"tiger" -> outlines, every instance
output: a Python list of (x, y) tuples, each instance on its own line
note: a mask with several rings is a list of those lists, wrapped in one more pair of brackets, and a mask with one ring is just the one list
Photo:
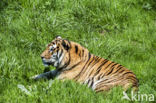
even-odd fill
[(125, 90), (132, 88), (136, 90), (138, 90), (138, 80), (135, 74), (120, 64), (94, 55), (89, 52), (89, 50), (79, 44), (75, 42), (64, 39), (60, 36), (57, 36), (52, 42), (48, 44), (48, 45), (41, 55), (41, 58), (43, 63), (45, 67), (49, 67), (50, 65), (56, 67), (56, 69), (37, 75), (32, 78), (36, 80), (37, 80), (41, 78), (55, 78), (62, 81), (67, 80), (73, 80), (81, 84), (84, 84), (96, 92), (108, 91), (109, 90), (114, 87), (119, 86), (120, 86)]

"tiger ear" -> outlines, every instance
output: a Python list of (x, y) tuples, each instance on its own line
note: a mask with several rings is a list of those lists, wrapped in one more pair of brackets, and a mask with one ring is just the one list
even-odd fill
[(62, 39), (62, 37), (58, 35), (58, 36), (55, 37), (55, 39)]

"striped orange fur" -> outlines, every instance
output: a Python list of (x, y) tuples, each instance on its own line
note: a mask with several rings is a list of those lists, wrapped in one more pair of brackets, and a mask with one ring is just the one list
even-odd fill
[(48, 45), (46, 49), (41, 55), (42, 60), (44, 65), (47, 66), (51, 65), (56, 67), (56, 69), (52, 71), (35, 76), (35, 79), (43, 78), (44, 77), (55, 77), (58, 79), (63, 80), (67, 79), (70, 80), (74, 80), (82, 84), (86, 84), (91, 88), (97, 92), (109, 90), (115, 86), (121, 86), (126, 90), (130, 87), (137, 89), (138, 87), (138, 80), (133, 72), (129, 70), (123, 66), (119, 64), (100, 57), (96, 56), (92, 54), (85, 48), (79, 44), (71, 41), (69, 41), (58, 36)]

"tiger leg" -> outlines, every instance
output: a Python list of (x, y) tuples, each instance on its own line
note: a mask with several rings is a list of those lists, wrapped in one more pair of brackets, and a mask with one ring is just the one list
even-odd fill
[(107, 91), (111, 89), (113, 85), (109, 83), (105, 83), (104, 81), (106, 80), (102, 81), (100, 80), (96, 82), (95, 82), (93, 86), (92, 85), (92, 89), (96, 91), (96, 92)]
[(126, 83), (122, 86), (124, 90), (125, 91), (127, 91), (131, 86), (132, 88), (132, 83)]
[[(96, 87), (94, 89), (96, 92), (107, 91), (111, 89), (111, 88), (115, 86), (118, 86), (121, 84), (117, 82), (115, 83), (101, 84), (103, 83), (96, 85)], [(123, 87), (124, 91), (126, 91), (131, 87), (132, 87), (132, 91), (135, 92), (139, 91), (138, 90), (138, 87), (132, 85), (132, 83), (128, 82), (130, 83), (127, 83), (123, 85), (121, 85)]]
[(121, 80), (119, 80), (115, 78), (106, 77), (102, 79), (97, 81), (93, 86), (93, 90), (95, 90), (97, 92), (103, 91), (107, 91), (111, 89), (112, 87), (117, 86), (120, 84)]
[(47, 72), (37, 75), (36, 75), (32, 77), (31, 78), (35, 80), (42, 79), (40, 78), (46, 79), (50, 79), (54, 78), (57, 74), (57, 70), (54, 70)]
[[(123, 87), (124, 91), (126, 91), (130, 88), (132, 88), (133, 93), (134, 92), (137, 92), (138, 90), (138, 86), (134, 84), (136, 83), (131, 82), (127, 80), (127, 81), (121, 83), (122, 85), (121, 86)], [(124, 83), (124, 84), (123, 85), (123, 83)]]
[(97, 86), (94, 90), (97, 92), (106, 91), (110, 90), (111, 86), (107, 85), (100, 85), (102, 86)]

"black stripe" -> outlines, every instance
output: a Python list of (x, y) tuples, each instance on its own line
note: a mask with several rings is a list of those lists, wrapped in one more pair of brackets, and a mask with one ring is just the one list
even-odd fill
[(103, 66), (110, 60), (105, 59), (103, 63), (98, 67), (95, 74), (93, 75), (95, 76), (101, 71), (102, 67)]
[(65, 39), (68, 43), (69, 45), (69, 50), (71, 47), (71, 42), (69, 40)]
[(96, 86), (99, 87), (95, 90), (101, 89), (106, 86), (107, 88), (108, 86), (108, 85), (104, 83), (104, 84), (100, 82), (100, 84)]
[(91, 57), (90, 51), (88, 54), (88, 62)]
[[(63, 53), (63, 49), (61, 49), (61, 52), (59, 56), (58, 54), (58, 58), (60, 58), (61, 57)], [(61, 59), (60, 63), (61, 65), (62, 61)]]
[(130, 79), (136, 81), (137, 81), (137, 78), (133, 76), (129, 76), (125, 79)]
[(99, 62), (99, 61), (102, 59), (97, 56), (96, 61), (95, 59), (95, 64)]
[[(119, 63), (115, 63), (110, 67), (110, 69), (115, 67), (114, 66), (118, 64)], [(111, 62), (110, 65), (112, 64)], [(106, 68), (107, 68), (107, 67), (106, 66)]]
[(112, 68), (119, 63), (116, 63), (112, 65), (111, 68)]
[(106, 82), (104, 83), (112, 83), (110, 82), (120, 81), (118, 79), (114, 79)]
[(122, 66), (122, 65), (119, 64), (117, 67), (118, 68)]
[(66, 65), (65, 68), (69, 65), (71, 60), (70, 53), (69, 54), (69, 60)]
[(110, 60), (105, 59), (102, 64), (98, 67), (96, 71), (100, 71), (98, 70)]
[(63, 52), (62, 48), (61, 51), (61, 52), (59, 56), (58, 57), (60, 58), (62, 56)]
[(59, 49), (56, 50), (57, 56), (58, 56)]
[(102, 73), (98, 76), (98, 80), (100, 80), (102, 75), (104, 75)]
[(93, 65), (92, 66), (91, 68), (90, 66), (90, 69), (101, 60), (101, 57), (99, 60), (99, 57), (95, 56), (97, 58), (94, 59), (95, 61)]
[(86, 84), (88, 85), (90, 81), (90, 79), (89, 79)]
[(61, 70), (65, 68), (69, 65), (71, 60), (70, 53), (69, 54), (69, 59), (67, 63), (62, 67), (60, 68), (57, 69), (60, 70)]
[(79, 46), (75, 45), (75, 52), (77, 55), (78, 51), (78, 47)]
[[(100, 77), (100, 76), (98, 76), (98, 80), (102, 79)], [(100, 75), (101, 75), (101, 74), (100, 73)]]
[(94, 55), (92, 59), (90, 63), (89, 61), (88, 67), (95, 59)]
[(103, 78), (105, 75), (104, 74), (100, 77)]
[(116, 73), (124, 67), (120, 66), (122, 67), (116, 69), (119, 69), (115, 72), (112, 74), (115, 74)]
[(123, 76), (127, 74), (135, 74), (133, 72), (129, 71), (125, 73), (124, 72)]
[(66, 40), (69, 44), (71, 47), (71, 42), (69, 40), (65, 39), (63, 40)]
[(106, 74), (106, 76), (110, 74), (111, 74), (114, 69), (114, 67), (110, 69), (112, 70), (110, 72)]
[(82, 58), (84, 55), (84, 48), (82, 51)]
[(69, 44), (68, 44), (64, 41), (68, 41), (66, 40), (62, 40), (62, 45), (64, 48), (64, 49), (68, 51), (69, 50), (71, 46), (68, 45), (70, 45), (70, 42), (68, 42)]
[(118, 73), (121, 73), (125, 71), (125, 70), (124, 68), (123, 70)]
[(91, 81), (91, 83), (90, 87), (92, 87), (94, 83), (94, 76)]
[[(105, 70), (113, 63), (115, 62), (111, 62), (111, 63), (106, 66), (108, 67), (105, 67)], [(93, 76), (95, 76), (101, 71), (99, 71)], [(108, 71), (108, 70), (107, 69), (107, 71)], [(104, 75), (105, 77), (105, 74)]]
[(79, 55), (81, 58), (81, 52), (80, 50)]
[[(99, 63), (100, 60), (101, 60), (101, 58), (99, 59), (99, 57), (96, 58), (96, 60), (95, 60), (96, 62), (92, 65), (92, 67), (90, 68), (91, 69), (94, 65), (96, 65), (97, 63)], [(89, 77), (92, 73), (94, 70), (93, 68), (92, 71), (90, 72)], [(98, 59), (98, 60), (97, 59)], [(97, 61), (96, 61), (97, 60)]]
[(93, 68), (89, 75), (89, 78), (94, 70)]
[(108, 65), (107, 66), (105, 69), (106, 69), (113, 63), (115, 62), (112, 62)]
[(112, 70), (110, 72), (106, 74), (106, 76), (110, 74), (111, 74), (115, 67), (113, 67), (119, 63), (114, 63), (116, 64), (112, 65), (110, 69)]
[(78, 75), (74, 77), (74, 79), (78, 78), (83, 71), (86, 66), (86, 65), (89, 61), (91, 57), (90, 51), (88, 54), (88, 59), (84, 66)]
[(82, 61), (78, 62), (78, 63), (74, 65), (69, 69), (67, 70), (70, 70), (74, 68), (80, 64), (81, 62)]

